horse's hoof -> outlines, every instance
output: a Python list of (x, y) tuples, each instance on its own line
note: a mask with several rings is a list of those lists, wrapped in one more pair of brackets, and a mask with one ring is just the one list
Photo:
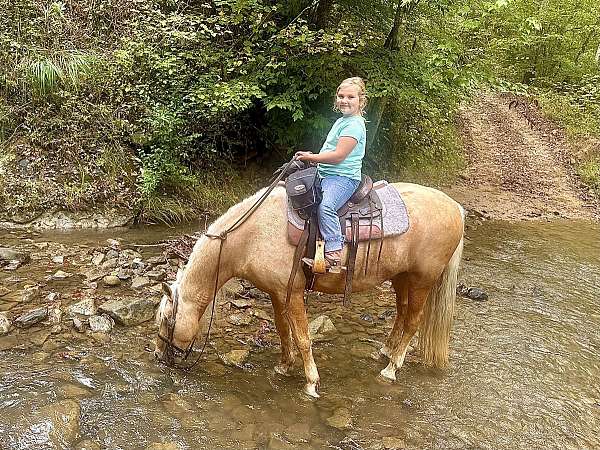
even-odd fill
[(316, 399), (320, 398), (320, 396), (317, 391), (317, 385), (315, 384), (306, 384), (303, 391), (306, 395), (314, 399)]
[(290, 366), (285, 364), (277, 364), (276, 366), (275, 364), (274, 371), (278, 374), (284, 376), (290, 376), (289, 370), (290, 368)]
[(380, 375), (379, 373), (378, 379), (386, 383), (394, 383), (396, 380), (395, 370), (391, 369), (390, 369), (386, 367), (385, 369), (381, 370)]

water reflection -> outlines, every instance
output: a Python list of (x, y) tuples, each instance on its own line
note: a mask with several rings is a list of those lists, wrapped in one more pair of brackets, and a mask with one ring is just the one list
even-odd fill
[[(321, 400), (314, 402), (299, 394), (304, 381), (300, 364), (292, 377), (282, 377), (272, 372), (279, 355), (277, 346), (253, 347), (246, 370), (222, 366), (215, 352), (242, 346), (228, 331), (215, 336), (209, 356), (194, 372), (184, 373), (158, 366), (144, 349), (153, 331), (143, 327), (115, 330), (111, 344), (92, 348), (76, 340), (62, 344), (39, 362), (31, 356), (36, 350), (0, 352), (0, 401), (2, 448), (50, 448), (47, 430), (37, 433), (33, 427), (44, 425), (24, 420), (45, 405), (75, 397), (80, 406), (79, 436), (111, 449), (145, 448), (153, 443), (169, 443), (175, 448), (382, 448), (400, 444), (408, 448), (478, 448), (489, 449), (540, 448), (596, 448), (600, 447), (600, 390), (598, 386), (600, 339), (600, 256), (599, 227), (583, 223), (488, 223), (469, 233), (461, 282), (484, 289), (491, 299), (484, 303), (459, 298), (452, 341), (451, 366), (443, 372), (422, 366), (417, 356), (409, 356), (394, 385), (380, 384), (375, 377), (384, 364), (369, 356), (391, 329), (394, 300), (387, 286), (364, 295), (354, 295), (352, 309), (345, 309), (331, 298), (311, 295), (310, 316), (326, 313), (339, 329), (333, 340), (315, 343), (315, 356), (322, 375)], [(122, 237), (131, 242), (150, 242), (166, 236), (129, 231)], [(107, 238), (88, 236), (89, 246)], [(69, 243), (69, 234), (59, 237)]]

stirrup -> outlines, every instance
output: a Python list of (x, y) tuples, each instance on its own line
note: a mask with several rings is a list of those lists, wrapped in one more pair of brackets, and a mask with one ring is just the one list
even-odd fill
[[(345, 270), (346, 270), (346, 267), (341, 265), (341, 261), (337, 261), (339, 262), (339, 264), (335, 264), (335, 260), (333, 265), (331, 260), (326, 258), (325, 260), (326, 268), (326, 273), (340, 273)], [(302, 258), (302, 262), (308, 266), (312, 269), (312, 268), (314, 264), (314, 259), (310, 258)]]

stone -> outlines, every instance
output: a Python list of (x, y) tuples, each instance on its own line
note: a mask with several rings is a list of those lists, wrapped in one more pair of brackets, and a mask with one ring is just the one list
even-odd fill
[(252, 308), (249, 312), (252, 316), (256, 317), (261, 320), (264, 320), (272, 322), (274, 321), (273, 317), (270, 314), (263, 310), (256, 308)]
[(89, 389), (80, 385), (73, 384), (71, 383), (60, 386), (59, 391), (62, 397), (67, 398), (71, 398), (78, 399), (87, 397), (91, 395), (91, 393)]
[(118, 265), (118, 259), (116, 258), (109, 258), (111, 259), (107, 259), (101, 264), (102, 269), (108, 270), (115, 269)]
[(21, 328), (25, 328), (35, 324), (44, 320), (48, 317), (48, 310), (47, 306), (43, 306), (29, 311), (17, 317), (14, 322), (16, 326)]
[(120, 248), (121, 244), (119, 240), (110, 238), (106, 241), (111, 248), (116, 249)]
[(63, 280), (72, 276), (72, 274), (70, 273), (65, 272), (61, 270), (58, 270), (57, 272), (53, 274), (51, 278), (54, 280)]
[(382, 440), (383, 447), (387, 450), (396, 450), (405, 449), (406, 447), (405, 441), (401, 439), (396, 437), (384, 437)]
[(7, 314), (3, 312), (0, 312), (0, 336), (6, 335), (10, 332), (12, 328), (12, 324)]
[(145, 322), (154, 318), (155, 308), (161, 300), (157, 296), (156, 298), (124, 299), (116, 299), (110, 300), (101, 305), (98, 310), (107, 314), (113, 318), (117, 322), (123, 325), (130, 326), (139, 324)]
[(232, 278), (224, 284), (221, 290), (226, 296), (233, 297), (240, 295), (244, 293), (245, 289), (241, 282), (237, 278)]
[(31, 426), (28, 432), (34, 435), (40, 433), (39, 440), (47, 439), (52, 444), (53, 448), (72, 448), (76, 441), (79, 431), (79, 423), (81, 411), (79, 403), (74, 400), (68, 399), (45, 406), (41, 408), (35, 413), (31, 419)]
[(94, 254), (92, 258), (92, 264), (94, 264), (96, 266), (100, 266), (103, 262), (105, 258), (105, 254), (103, 253), (98, 253), (94, 253)]
[(0, 298), (11, 292), (13, 292), (12, 291), (4, 286), (0, 285)]
[(52, 262), (56, 264), (64, 264), (64, 256), (60, 255), (58, 256), (56, 256), (52, 257)]
[(333, 323), (329, 317), (325, 315), (321, 315), (309, 322), (309, 333), (311, 337), (320, 334), (322, 335), (332, 333), (337, 331)]
[(109, 333), (112, 329), (114, 325), (114, 320), (110, 316), (104, 315), (99, 316), (95, 315), (89, 318), (88, 321), (91, 331), (94, 332)]
[(60, 293), (54, 292), (52, 292), (48, 294), (45, 299), (46, 302), (50, 302), (52, 303), (57, 302), (60, 298)]
[(134, 289), (141, 289), (151, 284), (149, 277), (139, 276), (132, 280), (132, 283), (131, 288)]
[(130, 269), (125, 268), (121, 267), (116, 275), (118, 279), (122, 280), (126, 280), (131, 278), (133, 271)]
[(87, 281), (90, 282), (95, 282), (105, 276), (105, 272), (97, 269), (92, 269), (84, 273), (84, 277), (85, 276)]
[(254, 304), (251, 300), (243, 298), (235, 298), (229, 301), (229, 303), (233, 306), (239, 309), (242, 309), (250, 307)]
[(74, 304), (70, 305), (67, 309), (68, 314), (72, 315), (77, 314), (85, 316), (91, 316), (97, 313), (97, 309), (93, 298), (86, 298)]
[(146, 272), (145, 276), (152, 280), (158, 281), (162, 281), (165, 280), (166, 276), (166, 272), (163, 270), (155, 270), (147, 272)]
[(37, 286), (33, 286), (27, 287), (24, 291), (23, 296), (21, 301), (24, 303), (27, 303), (41, 296), (42, 291), (41, 287), (36, 285)]
[(85, 326), (84, 322), (80, 320), (81, 319), (75, 317), (75, 318), (72, 319), (74, 328), (79, 332), (83, 332), (85, 330)]
[(223, 362), (223, 363), (229, 366), (235, 366), (239, 367), (243, 365), (243, 364), (249, 356), (250, 351), (246, 349), (236, 349), (238, 350), (233, 350), (223, 355), (218, 355)]
[(50, 323), (55, 325), (60, 324), (63, 314), (60, 302), (54, 302), (56, 303), (49, 304), (48, 307), (48, 318), (50, 322)]
[(30, 254), (26, 252), (22, 252), (5, 247), (0, 247), (0, 261), (7, 261), (5, 262), (17, 261), (21, 264), (24, 264), (30, 261)]
[(112, 287), (119, 286), (121, 282), (120, 278), (117, 276), (112, 275), (108, 275), (103, 278), (103, 284), (108, 287)]
[(488, 295), (482, 290), (478, 288), (474, 287), (467, 289), (467, 293), (466, 296), (470, 299), (477, 301), (484, 301), (488, 300)]
[(339, 408), (335, 410), (333, 415), (326, 419), (328, 425), (334, 428), (341, 429), (347, 429), (352, 428), (352, 421), (350, 411), (346, 408)]
[(245, 326), (250, 324), (253, 318), (249, 315), (244, 313), (236, 313), (229, 315), (226, 319), (227, 322), (233, 325), (241, 326)]
[(48, 248), (49, 244), (48, 242), (41, 242), (37, 243), (32, 244), (37, 248), (41, 250)]

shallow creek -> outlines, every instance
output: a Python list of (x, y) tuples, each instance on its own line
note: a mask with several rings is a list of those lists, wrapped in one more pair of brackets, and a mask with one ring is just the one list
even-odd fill
[[(382, 384), (375, 377), (386, 364), (370, 357), (393, 325), (394, 297), (387, 284), (367, 294), (353, 294), (351, 308), (341, 307), (341, 297), (310, 295), (308, 310), (311, 318), (326, 313), (338, 330), (313, 346), (321, 377), (321, 400), (310, 400), (301, 394), (304, 378), (300, 361), (293, 376), (283, 377), (272, 371), (280, 354), (273, 326), (257, 319), (246, 327), (223, 324), (216, 329), (202, 361), (189, 373), (159, 366), (149, 351), (155, 331), (151, 325), (113, 329), (109, 342), (79, 338), (75, 332), (48, 337), (43, 347), (34, 345), (0, 352), (0, 449), (60, 448), (62, 440), (52, 436), (52, 423), (35, 417), (49, 405), (72, 399), (67, 405), (79, 404), (74, 442), (63, 441), (64, 449), (85, 441), (79, 448), (135, 449), (154, 448), (269, 448), (273, 449), (300, 448), (378, 449), (387, 448), (577, 449), (600, 448), (600, 226), (573, 222), (511, 224), (491, 221), (468, 231), (460, 282), (483, 289), (490, 297), (484, 303), (458, 297), (448, 370), (435, 370), (421, 365), (418, 356), (408, 356), (395, 384)], [(94, 246), (111, 237), (131, 243), (151, 243), (188, 229), (35, 235), (32, 240)], [(225, 366), (216, 355), (238, 347), (252, 350), (243, 368)], [(34, 260), (16, 271), (18, 277), (47, 276), (48, 269)], [(1, 245), (17, 246), (23, 235), (4, 235)], [(262, 328), (264, 346), (250, 345), (247, 340)], [(255, 299), (257, 307), (270, 312), (269, 301)], [(0, 280), (8, 286), (8, 274), (2, 273)], [(16, 282), (9, 289), (21, 289)]]

